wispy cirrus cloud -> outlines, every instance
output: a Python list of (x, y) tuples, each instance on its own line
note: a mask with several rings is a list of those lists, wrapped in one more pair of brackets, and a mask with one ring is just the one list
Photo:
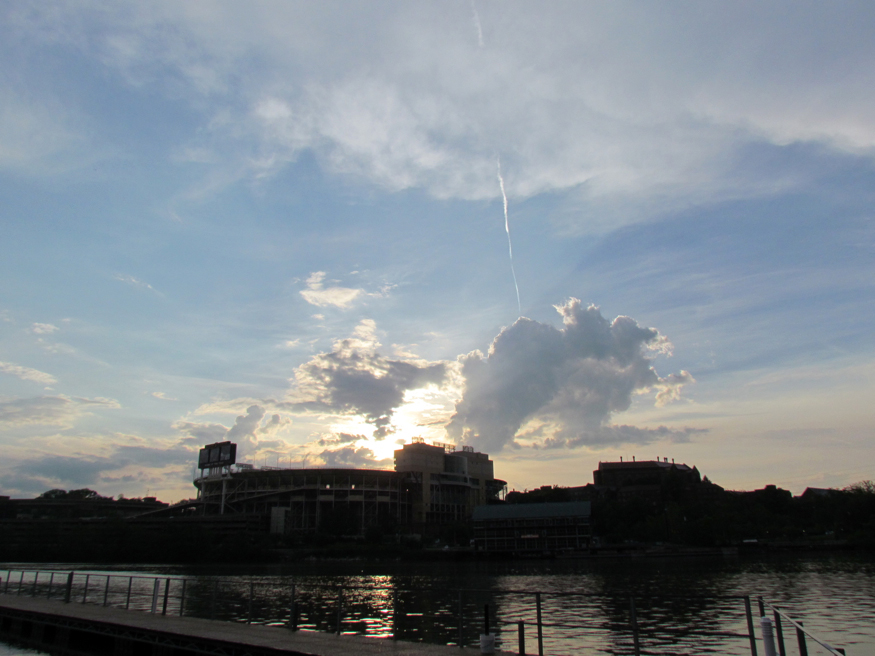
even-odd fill
[(0, 424), (9, 428), (37, 425), (70, 426), (74, 424), (76, 419), (89, 412), (101, 409), (117, 409), (121, 407), (117, 400), (102, 397), (88, 398), (57, 395), (22, 398), (12, 398), (0, 399)]
[(0, 372), (14, 376), (26, 381), (38, 383), (44, 385), (54, 385), (58, 380), (50, 374), (34, 369), (13, 364), (14, 363), (0, 362)]
[(158, 291), (152, 285), (133, 276), (119, 273), (113, 276), (114, 279), (137, 288), (147, 290), (155, 293), (159, 295), (163, 295)]
[(31, 332), (38, 335), (44, 335), (51, 334), (58, 331), (60, 329), (58, 327), (52, 324), (44, 323), (34, 323), (31, 327)]
[[(580, 201), (615, 210), (611, 222), (643, 220), (647, 215), (622, 215), (604, 199), (645, 198), (658, 207), (677, 202), (773, 193), (775, 187), (803, 188), (806, 174), (787, 169), (751, 170), (748, 147), (759, 143), (780, 148), (792, 143), (816, 143), (828, 149), (871, 157), (875, 138), (875, 74), (866, 63), (875, 57), (872, 39), (875, 11), (864, 3), (806, 6), (805, 11), (787, 11), (783, 1), (735, 4), (706, 3), (694, 11), (667, 12), (661, 3), (555, 4), (546, 9), (523, 2), (480, 3), (472, 31), (470, 6), (427, 1), (414, 5), (377, 2), (339, 12), (331, 4), (296, 5), (268, 2), (244, 9), (230, 5), (213, 5), (207, 10), (168, 3), (148, 7), (76, 8), (61, 5), (8, 12), (8, 27), (40, 48), (47, 41), (77, 50), (120, 73), (132, 87), (151, 86), (199, 107), (209, 106), (199, 131), (178, 148), (217, 170), (216, 179), (271, 176), (310, 152), (326, 170), (351, 175), (392, 190), (420, 188), (439, 198), (498, 198), (493, 172), (495, 155), (500, 152), (509, 196), (518, 199), (556, 190), (577, 190)], [(592, 217), (575, 214), (577, 224), (594, 223)]]

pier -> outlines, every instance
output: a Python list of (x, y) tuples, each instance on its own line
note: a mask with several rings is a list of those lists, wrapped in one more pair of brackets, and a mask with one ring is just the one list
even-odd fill
[(459, 649), (446, 646), (307, 631), (294, 631), (282, 626), (251, 625), (198, 618), (125, 611), (117, 608), (63, 602), (58, 599), (44, 599), (0, 594), (0, 637), (61, 656), (82, 656), (95, 654), (110, 656), (181, 656), (198, 655), (245, 656), (347, 656), (351, 654), (367, 656), (458, 656)]

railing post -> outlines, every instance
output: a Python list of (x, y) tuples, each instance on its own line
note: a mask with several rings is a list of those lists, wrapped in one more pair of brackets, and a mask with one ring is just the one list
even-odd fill
[(167, 578), (165, 582), (165, 586), (164, 593), (162, 609), (162, 615), (166, 616), (169, 598), (169, 593), (170, 589), (171, 579)]
[(458, 645), (460, 649), (464, 646), (463, 635), (463, 626), (464, 622), (463, 615), (463, 591), (459, 589), (458, 596)]
[(103, 605), (104, 607), (107, 606), (108, 602), (108, 594), (110, 586), (111, 579), (111, 575), (107, 575), (105, 586)]
[[(47, 598), (51, 598), (54, 578), (55, 574), (54, 570), (51, 574), (50, 578), (49, 587), (48, 591)], [(2, 579), (0, 579), (0, 584), (2, 584)]]
[(36, 592), (39, 574), (39, 570), (38, 569), (35, 573), (34, 581), (33, 583), (31, 596), (34, 597), (36, 596)]
[(24, 570), (22, 570), (20, 574), (20, 578), (18, 587), (17, 592), (17, 596), (20, 596), (23, 584)]
[(774, 612), (774, 621), (777, 639), (777, 644), (780, 656), (787, 656), (783, 635), (780, 614), (777, 609)]
[(635, 656), (640, 656), (640, 649), (639, 632), (636, 609), (633, 595), (630, 595), (629, 599), (630, 603), (630, 620), (633, 636), (633, 647)]
[(762, 636), (765, 656), (776, 656), (774, 636), (771, 620), (766, 615), (762, 615), (760, 619)]
[(765, 610), (763, 597), (758, 595), (757, 599), (759, 611), (759, 616), (762, 617), (766, 615)]
[(490, 632), (489, 621), (489, 605), (488, 603), (484, 605), (484, 634), (488, 636)]
[(343, 605), (343, 587), (340, 587), (338, 596), (337, 617), (336, 633), (339, 635), (341, 634), (342, 619)]
[(65, 589), (64, 599), (64, 603), (70, 603), (72, 594), (72, 589), (74, 574), (72, 571), (68, 573), (67, 578)]
[(153, 588), (151, 608), (151, 613), (155, 614), (157, 611), (158, 597), (160, 586), (160, 579), (155, 578), (153, 582)]
[(544, 656), (543, 649), (543, 639), (541, 601), (541, 592), (535, 592), (536, 600), (536, 610), (537, 632), (538, 654), (540, 656)]
[[(800, 656), (808, 656), (805, 634), (802, 629), (797, 627), (796, 629), (797, 635), (797, 639), (799, 647)], [(804, 624), (801, 621), (797, 623), (801, 626)]]
[(296, 584), (292, 582), (289, 624), (291, 631), (297, 631), (297, 618), (296, 595)]
[(182, 579), (182, 586), (180, 596), (179, 616), (183, 616), (185, 598), (186, 590), (187, 579)]
[(247, 624), (251, 624), (252, 620), (253, 599), (254, 593), (254, 581), (250, 581), (249, 592), (248, 606), (247, 617)]
[(750, 598), (749, 596), (744, 596), (745, 609), (748, 631), (748, 635), (750, 643), (751, 656), (757, 656), (756, 637), (755, 637)]
[(525, 626), (524, 621), (518, 621), (518, 650), (519, 656), (526, 656), (525, 645)]
[(210, 615), (210, 619), (215, 619), (217, 597), (218, 591), (218, 580), (214, 580), (214, 582), (211, 593)]
[(129, 584), (127, 590), (127, 594), (126, 598), (125, 609), (127, 610), (129, 609), (132, 589), (133, 576), (129, 576)]
[(82, 604), (85, 604), (87, 599), (88, 587), (90, 579), (90, 574), (86, 574), (85, 586), (84, 587)]

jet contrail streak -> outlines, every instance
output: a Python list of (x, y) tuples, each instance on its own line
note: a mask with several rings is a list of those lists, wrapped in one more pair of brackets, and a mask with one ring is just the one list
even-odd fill
[(509, 228), (508, 211), (508, 202), (503, 178), (501, 173), (500, 158), (498, 158), (498, 169), (497, 174), (503, 201), (505, 224), (508, 242), (510, 263), (518, 304), (518, 313), (521, 317), (521, 306), (519, 290), (515, 273), (513, 257), (511, 237)]
[(476, 27), (478, 38), (478, 44), (480, 48), (484, 48), (484, 42), (481, 23), (480, 18), (473, 0), (471, 0), (471, 5), (475, 27)]

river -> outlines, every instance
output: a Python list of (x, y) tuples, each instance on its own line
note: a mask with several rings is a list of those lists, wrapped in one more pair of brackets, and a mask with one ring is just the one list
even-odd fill
[[(27, 565), (13, 562), (0, 568), (25, 569), (91, 571), (89, 583), (78, 583), (74, 597), (99, 603), (107, 590), (101, 572), (113, 572), (108, 603), (124, 606), (130, 575), (142, 574), (173, 577), (168, 613), (179, 612), (177, 596), (183, 578), (186, 583), (184, 614), (277, 625), (288, 621), (294, 580), (299, 629), (337, 630), (337, 606), (342, 607), (341, 632), (458, 645), (461, 607), (463, 644), (476, 645), (484, 620), (484, 606), (488, 604), (490, 625), (505, 650), (517, 651), (519, 621), (524, 621), (527, 653), (537, 653), (535, 592), (541, 592), (544, 654), (632, 654), (631, 604), (634, 600), (642, 654), (719, 654), (744, 656), (750, 653), (743, 596), (751, 596), (756, 622), (756, 595), (761, 595), (822, 638), (854, 655), (875, 656), (875, 556), (855, 554), (823, 556), (586, 560), (543, 560), (490, 562), (308, 561), (281, 565), (185, 566), (97, 566), (85, 564)], [(149, 609), (152, 599), (152, 581), (134, 579), (131, 608)], [(795, 635), (786, 632), (789, 653), (796, 653)], [(0, 656), (30, 653), (0, 648)], [(28, 595), (31, 579), (26, 578), (21, 590)], [(825, 653), (809, 642), (809, 654)]]

